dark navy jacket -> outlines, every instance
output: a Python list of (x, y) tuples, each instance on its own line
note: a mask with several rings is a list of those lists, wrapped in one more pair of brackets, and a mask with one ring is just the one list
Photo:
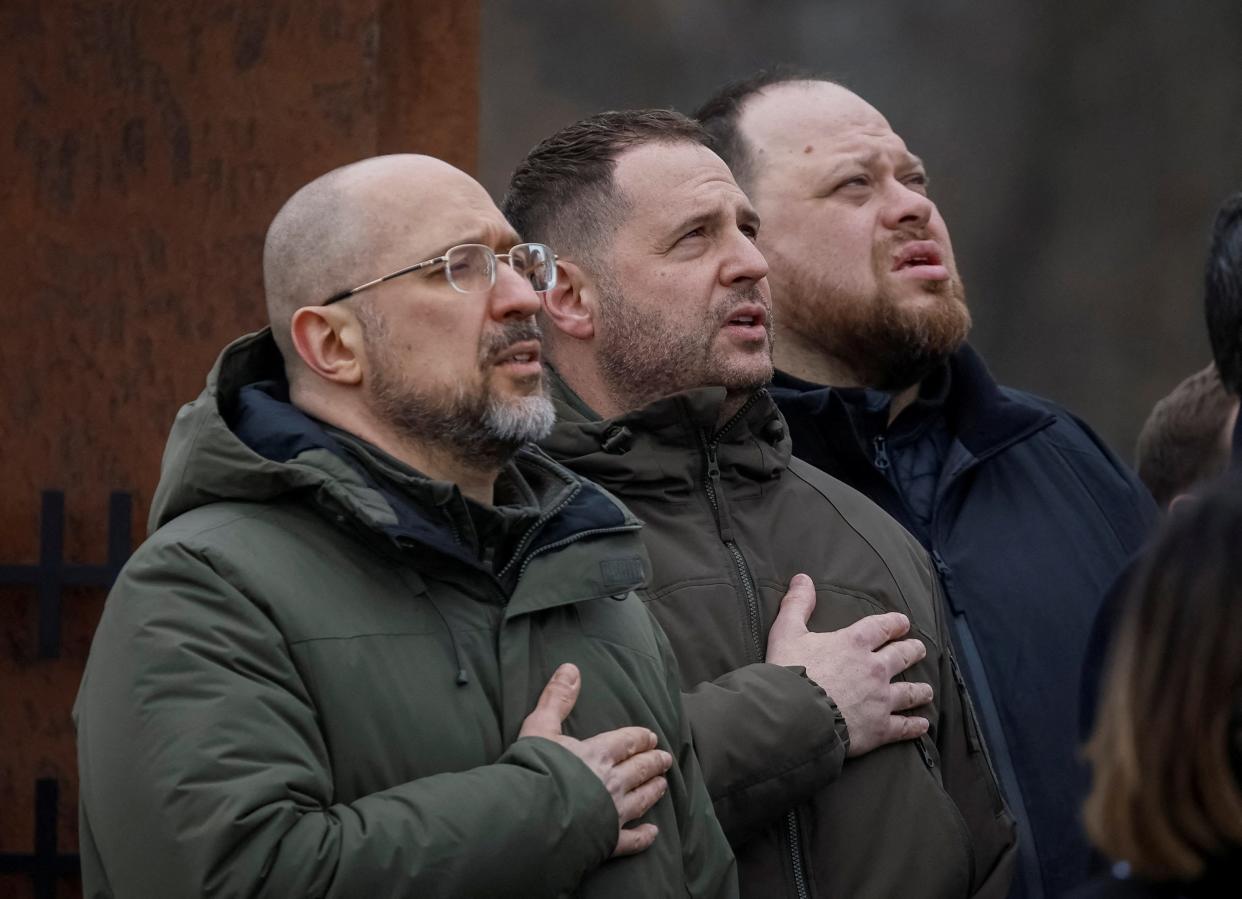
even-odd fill
[(929, 550), (942, 579), (960, 662), (984, 726), (996, 772), (1019, 826), (1020, 861), (1013, 896), (1055, 897), (1087, 876), (1089, 849), (1077, 817), (1087, 786), (1087, 771), (1077, 757), (1077, 705), (1080, 669), (1091, 624), (1105, 590), (1157, 520), (1157, 509), (1146, 489), (1083, 422), (1050, 401), (997, 385), (976, 352), (965, 345), (950, 358), (949, 391), (942, 408), (951, 438), (935, 490), (930, 524), (922, 527), (887, 474), (884, 441), (888, 410), (869, 408), (864, 390), (829, 389), (778, 373), (771, 390), (787, 420), (797, 455), (858, 489), (904, 524)]

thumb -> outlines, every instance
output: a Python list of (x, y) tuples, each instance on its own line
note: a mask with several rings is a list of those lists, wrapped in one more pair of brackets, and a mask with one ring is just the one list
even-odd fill
[(561, 735), (563, 723), (573, 709), (579, 696), (581, 683), (579, 670), (571, 663), (565, 663), (558, 667), (542, 691), (534, 709), (524, 720), (519, 733), (519, 737), (534, 736), (549, 737)]
[(779, 639), (785, 637), (792, 637), (806, 632), (809, 619), (816, 605), (816, 595), (812, 581), (806, 574), (798, 573), (791, 580), (789, 589), (781, 601), (780, 608), (771, 628), (769, 638), (775, 636)]

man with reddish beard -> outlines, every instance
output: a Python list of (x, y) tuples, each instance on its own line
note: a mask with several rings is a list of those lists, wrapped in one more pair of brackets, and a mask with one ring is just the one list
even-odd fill
[(654, 572), (643, 593), (677, 653), (695, 745), (715, 808), (738, 857), (742, 895), (757, 897), (1002, 897), (1008, 890), (1014, 852), (1012, 823), (1004, 809), (955, 669), (946, 622), (927, 554), (890, 518), (859, 494), (790, 455), (790, 440), (765, 386), (772, 373), (767, 264), (755, 246), (759, 217), (695, 122), (669, 110), (607, 112), (563, 129), (534, 148), (514, 173), (503, 207), (517, 230), (530, 239), (557, 242), (561, 275), (544, 298), (543, 322), (559, 422), (541, 445), (556, 459), (615, 493), (641, 518)]
[(1148, 492), (1083, 423), (1047, 400), (996, 385), (966, 337), (971, 324), (946, 225), (928, 194), (926, 170), (877, 110), (840, 85), (804, 76), (772, 72), (726, 87), (697, 112), (765, 223), (757, 243), (769, 261), (778, 326), (774, 393), (792, 431), (795, 453), (854, 486), (900, 520), (932, 554), (951, 614), (953, 636), (976, 704), (981, 710), (993, 761), (1019, 825), (1021, 859), (1015, 896), (1056, 896), (1087, 873), (1088, 849), (1076, 818), (1087, 775), (1075, 757), (1077, 679), (1092, 619), (1105, 589), (1156, 519)]
[(107, 601), (77, 701), (83, 881), (91, 897), (603, 897), (735, 897), (736, 865), (712, 810), (682, 711), (672, 651), (636, 595), (647, 566), (637, 522), (614, 498), (558, 465), (529, 443), (551, 428), (554, 413), (543, 386), (537, 294), (555, 286), (555, 257), (547, 246), (521, 242), (477, 181), (437, 159), (401, 154), (370, 159), (328, 173), (298, 191), (274, 218), (263, 252), (269, 327), (226, 347), (201, 396), (176, 417), (151, 515), (155, 532), (126, 565)]

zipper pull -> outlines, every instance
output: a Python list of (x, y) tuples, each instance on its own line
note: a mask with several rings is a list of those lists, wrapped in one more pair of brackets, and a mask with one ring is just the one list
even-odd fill
[(933, 550), (930, 555), (934, 566), (941, 577), (947, 581), (950, 574), (950, 568), (937, 551)]
[(883, 435), (876, 435), (873, 440), (874, 454), (874, 466), (881, 471), (887, 471), (890, 466), (890, 461), (887, 452), (885, 439)]
[(708, 474), (708, 496), (717, 520), (718, 532), (723, 542), (731, 543), (733, 539), (731, 520), (721, 481), (721, 473), (717, 456), (717, 446), (713, 443), (709, 443), (706, 447)]
[(925, 764), (928, 769), (935, 769), (935, 763), (923, 741), (925, 737), (920, 737), (915, 740), (915, 743)]

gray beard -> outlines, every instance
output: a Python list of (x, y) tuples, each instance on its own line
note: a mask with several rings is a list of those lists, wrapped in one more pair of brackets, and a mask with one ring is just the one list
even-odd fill
[[(545, 392), (545, 381), (541, 375), (538, 393), (520, 397), (502, 397), (492, 389), (490, 378), (485, 378), (481, 386), (474, 389), (461, 385), (447, 394), (436, 395), (418, 387), (402, 374), (382, 348), (382, 340), (377, 340), (378, 353), (373, 351), (372, 387), (370, 401), (375, 414), (403, 438), (447, 452), (471, 468), (493, 470), (508, 463), (523, 445), (541, 440), (549, 434), (555, 422), (555, 408)], [(506, 327), (484, 340), (479, 356), (481, 368), (499, 350), (517, 341), (538, 337), (540, 332), (532, 320)]]

